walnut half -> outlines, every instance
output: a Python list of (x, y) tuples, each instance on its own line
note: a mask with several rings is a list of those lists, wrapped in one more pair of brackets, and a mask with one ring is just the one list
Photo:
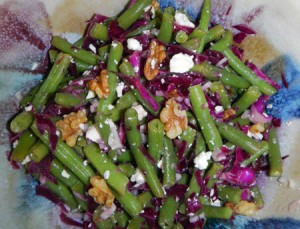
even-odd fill
[(99, 76), (96, 77), (96, 79), (90, 80), (87, 85), (90, 90), (95, 92), (98, 96), (100, 98), (106, 98), (109, 94), (110, 93), (108, 76), (107, 71), (108, 70), (102, 70)]
[(107, 185), (104, 179), (99, 176), (94, 176), (90, 178), (90, 182), (93, 187), (88, 190), (88, 194), (94, 198), (95, 202), (100, 203), (98, 204), (103, 204), (108, 207), (111, 207), (113, 203), (114, 199), (114, 197), (111, 191)]
[(160, 119), (164, 124), (164, 129), (168, 138), (173, 139), (182, 134), (182, 133), (187, 127), (188, 122), (187, 117), (186, 111), (185, 110), (181, 110), (179, 104), (172, 98), (166, 102), (166, 106), (163, 109), (160, 114)]
[(56, 122), (56, 126), (58, 130), (62, 133), (62, 140), (66, 141), (67, 145), (71, 147), (73, 147), (76, 143), (78, 136), (82, 135), (82, 131), (78, 125), (86, 123), (88, 120), (84, 111), (81, 110), (77, 112), (78, 113), (73, 112), (65, 116), (63, 120), (60, 120)]
[(160, 65), (166, 57), (166, 53), (164, 45), (160, 45), (155, 41), (151, 41), (150, 46), (150, 54), (146, 61), (144, 68), (144, 74), (147, 80), (153, 80), (157, 75), (159, 71), (159, 67)]

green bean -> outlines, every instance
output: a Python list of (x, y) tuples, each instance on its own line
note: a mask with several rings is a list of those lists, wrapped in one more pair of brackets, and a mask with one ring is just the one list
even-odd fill
[(241, 164), (242, 167), (246, 167), (247, 166), (253, 162), (261, 156), (266, 153), (267, 153), (268, 149), (269, 149), (268, 144), (266, 141), (261, 141), (263, 142), (260, 142), (261, 149), (256, 152), (256, 153), (251, 155), (248, 159), (244, 160)]
[(34, 118), (33, 119), (33, 114), (31, 112), (23, 111), (17, 115), (10, 123), (10, 130), (14, 133), (20, 133), (27, 129), (32, 123)]
[(146, 222), (145, 219), (140, 216), (138, 216), (136, 217), (131, 219), (129, 222), (127, 229), (134, 229), (143, 228), (143, 225), (144, 227)]
[(190, 99), (197, 119), (200, 126), (206, 142), (210, 151), (213, 151), (217, 149), (220, 149), (222, 145), (222, 140), (220, 135), (216, 127), (210, 114), (205, 96), (202, 90), (201, 85), (196, 85), (189, 88), (190, 95)]
[(18, 162), (22, 162), (30, 153), (30, 148), (34, 145), (36, 141), (36, 137), (33, 135), (31, 131), (27, 130), (20, 136), (21, 137), (17, 140), (17, 144), (15, 148), (13, 149), (11, 159)]
[[(160, 107), (156, 110), (153, 109), (143, 97), (137, 89), (131, 89), (131, 91), (136, 98), (148, 112), (155, 116), (157, 116), (161, 108)], [(149, 95), (153, 98), (156, 99), (156, 97), (155, 97), (151, 94), (152, 93), (148, 91)]]
[(232, 123), (236, 123), (242, 126), (249, 125), (251, 121), (250, 120), (249, 118), (243, 118), (240, 116), (231, 120)]
[(135, 172), (135, 168), (132, 164), (128, 163), (123, 163), (125, 164), (120, 164), (117, 166), (119, 170), (120, 171), (126, 175), (127, 177), (131, 177)]
[(55, 103), (61, 106), (69, 108), (78, 106), (83, 103), (83, 99), (76, 96), (71, 93), (56, 93), (54, 99)]
[(228, 124), (222, 123), (217, 123), (217, 126), (220, 133), (223, 137), (224, 138), (230, 142), (238, 146), (244, 150), (251, 155), (255, 155), (256, 154), (262, 150), (266, 150), (264, 149), (268, 147), (266, 146), (268, 145), (260, 143), (249, 137), (241, 131), (234, 127)]
[(124, 112), (124, 111), (132, 106), (137, 100), (133, 93), (131, 91), (127, 91), (122, 97), (120, 97), (116, 103), (116, 104), (113, 109), (109, 111), (108, 118), (115, 122), (120, 120), (121, 116)]
[(120, 72), (127, 76), (135, 76), (135, 72), (134, 69), (130, 63), (126, 58), (124, 58), (122, 63), (119, 67)]
[(186, 173), (182, 173), (184, 174), (180, 174), (181, 176), (179, 180), (177, 182), (178, 184), (182, 184), (187, 185), (190, 179), (190, 176)]
[(117, 21), (120, 27), (125, 30), (129, 28), (144, 12), (145, 7), (146, 7), (151, 4), (151, 0), (137, 0), (136, 3), (135, 3), (118, 17)]
[(276, 129), (273, 127), (270, 128), (268, 137), (269, 151), (269, 158), (270, 168), (269, 175), (273, 177), (277, 177), (281, 176), (283, 164), (280, 149), (278, 139), (276, 135)]
[(178, 221), (174, 226), (173, 224), (173, 229), (183, 229), (185, 228), (181, 225), (183, 224), (180, 224)]
[(108, 152), (108, 156), (111, 160), (116, 161), (122, 163), (132, 162), (134, 160), (132, 154), (129, 149), (128, 151), (126, 148), (126, 150), (122, 151), (120, 155), (116, 150), (111, 150)]
[[(55, 157), (65, 166), (77, 176), (85, 185), (89, 185), (89, 178), (95, 174), (91, 167), (87, 165), (88, 166), (85, 166), (82, 159), (67, 145), (62, 140), (58, 139), (58, 140), (55, 151), (54, 152)], [(41, 135), (37, 128), (35, 122), (31, 127), (31, 129), (36, 136), (48, 146), (49, 146), (49, 141), (47, 132), (42, 135)]]
[(162, 122), (158, 119), (152, 119), (148, 124), (148, 151), (155, 161), (158, 162), (160, 158), (163, 153), (163, 146), (164, 130), (164, 126)]
[(92, 38), (97, 39), (103, 42), (104, 42), (108, 40), (108, 30), (107, 26), (101, 23), (95, 23), (91, 29), (89, 34)]
[(100, 133), (101, 139), (104, 141), (105, 145), (108, 145), (108, 139), (111, 132), (110, 129), (109, 120), (106, 116), (99, 114), (96, 118), (96, 123), (97, 123), (99, 127), (100, 128), (96, 127), (97, 129)]
[(73, 43), (73, 46), (80, 48), (82, 47), (84, 41), (84, 37), (80, 37), (77, 41)]
[(181, 46), (189, 50), (193, 51), (197, 50), (198, 47), (200, 47), (200, 42), (202, 41), (198, 38), (192, 38), (181, 44)]
[(180, 44), (184, 43), (188, 40), (188, 36), (185, 31), (180, 30), (180, 31), (176, 33), (175, 37), (175, 41)]
[(239, 88), (244, 89), (248, 88), (251, 84), (245, 79), (241, 77), (240, 77), (234, 73), (228, 72), (229, 71), (214, 66), (207, 63), (208, 62), (204, 62), (202, 63), (194, 66), (191, 70), (192, 71), (198, 72), (204, 76), (208, 79), (212, 81), (217, 81), (219, 80), (224, 84), (234, 88)]
[(49, 190), (53, 192), (56, 195), (67, 205), (72, 209), (76, 209), (78, 205), (74, 197), (70, 191), (63, 183), (59, 181), (57, 183), (59, 184), (54, 184), (54, 183), (48, 180), (45, 184)]
[(167, 137), (163, 137), (163, 144), (164, 148), (163, 153), (163, 185), (167, 187), (169, 187), (175, 184), (176, 180), (176, 170), (177, 158), (176, 154), (172, 140)]
[(195, 152), (196, 156), (200, 154), (201, 152), (205, 152), (206, 150), (206, 144), (204, 139), (201, 133), (202, 132), (198, 132), (196, 138)]
[(227, 48), (232, 45), (233, 41), (233, 34), (232, 32), (227, 30), (223, 35), (222, 39), (221, 39), (213, 45), (211, 46), (211, 50), (222, 51), (226, 49)]
[(222, 164), (218, 163), (213, 163), (209, 170), (206, 172), (205, 177), (209, 177), (209, 180), (207, 184), (207, 187), (211, 189), (215, 185), (218, 180), (218, 176), (221, 171), (222, 170), (224, 166)]
[(66, 40), (58, 36), (54, 36), (51, 41), (51, 44), (56, 48), (63, 52), (68, 54), (75, 58), (84, 62), (91, 65), (97, 65), (100, 59), (100, 57), (93, 53), (77, 47), (71, 44)]
[(174, 223), (174, 218), (177, 210), (178, 204), (175, 197), (174, 196), (170, 196), (168, 197), (167, 197), (160, 210), (159, 216), (158, 219), (158, 224), (159, 224), (161, 228), (172, 228)]
[(208, 31), (205, 38), (205, 42), (206, 44), (212, 41), (216, 40), (222, 36), (225, 32), (224, 27), (223, 29), (222, 25), (217, 25), (215, 26), (208, 30)]
[(202, 210), (205, 216), (205, 218), (212, 218), (225, 219), (229, 219), (231, 218), (233, 214), (233, 210), (231, 208), (227, 207), (220, 207), (205, 205), (203, 205), (202, 208)]
[(229, 48), (228, 48), (223, 51), (223, 53), (228, 60), (229, 64), (236, 72), (242, 76), (252, 84), (258, 87), (261, 92), (269, 96), (274, 94), (278, 91), (277, 90), (269, 84), (260, 78), (247, 67)]
[(122, 211), (118, 211), (120, 212), (115, 212), (114, 215), (115, 221), (117, 221), (117, 225), (120, 227), (124, 227), (125, 228), (127, 226), (129, 219), (128, 213), (127, 215), (126, 212)]
[(194, 126), (197, 126), (197, 121), (195, 117), (191, 112), (187, 111), (186, 114), (187, 112), (188, 123)]
[(39, 83), (31, 89), (22, 99), (20, 102), (20, 108), (24, 108), (31, 103), (34, 98), (35, 95), (38, 91), (42, 83)]
[(255, 186), (251, 188), (251, 195), (253, 196), (255, 203), (256, 204), (258, 208), (263, 208), (264, 206), (264, 201), (262, 195), (258, 186)]
[(49, 74), (45, 81), (42, 84), (35, 96), (32, 102), (32, 104), (35, 108), (37, 111), (42, 109), (43, 108), (50, 97), (50, 96), (56, 92), (57, 88), (63, 79), (67, 71), (69, 65), (71, 61), (71, 56), (70, 56), (66, 54), (60, 53), (57, 57), (54, 65), (53, 65)]
[(261, 95), (261, 93), (257, 86), (252, 86), (247, 89), (247, 90), (232, 106), (233, 108), (237, 108), (236, 113), (238, 115), (242, 114), (245, 110), (253, 104)]
[(142, 141), (140, 133), (137, 128), (138, 124), (138, 119), (136, 110), (132, 109), (128, 109), (125, 113), (125, 123), (127, 139), (129, 143), (131, 151), (138, 166), (144, 173), (146, 178), (147, 183), (149, 186), (151, 190), (156, 197), (163, 197), (164, 193), (162, 187), (158, 178), (156, 174), (156, 172), (153, 166), (143, 153), (140, 148), (142, 145)]
[(241, 199), (241, 197), (243, 190), (239, 188), (235, 188), (227, 186), (218, 186), (218, 197), (224, 202), (229, 202), (235, 204), (239, 203)]
[(148, 207), (151, 205), (151, 200), (153, 196), (151, 192), (147, 191), (148, 192), (144, 192), (138, 195), (137, 198), (142, 205), (143, 208)]
[(211, 87), (210, 88), (211, 91), (216, 93), (218, 94), (220, 98), (220, 102), (221, 104), (225, 109), (230, 108), (231, 104), (231, 102), (229, 98), (225, 88), (223, 84), (220, 82), (213, 82)]
[(83, 72), (92, 68), (94, 66), (90, 64), (88, 64), (80, 60), (76, 59), (74, 59), (74, 61), (76, 65), (76, 70), (81, 73), (82, 72)]
[(124, 194), (122, 195), (114, 190), (112, 189), (111, 191), (116, 198), (121, 204), (124, 209), (131, 217), (135, 217), (139, 215), (142, 210), (142, 206), (141, 204), (135, 196), (126, 189), (125, 190)]
[(76, 196), (75, 193), (84, 196), (85, 194), (84, 186), (76, 176), (70, 171), (61, 164), (57, 159), (53, 159), (51, 162), (50, 169), (51, 174), (57, 179), (72, 190), (73, 193), (76, 200), (83, 210), (87, 210), (87, 203), (79, 197)]
[(49, 56), (50, 62), (52, 65), (55, 61), (58, 54), (58, 51), (56, 50), (51, 49), (50, 51), (49, 49)]
[(194, 171), (189, 183), (189, 187), (186, 194), (186, 197), (188, 197), (193, 193), (199, 193), (200, 191), (200, 186), (199, 186), (196, 178), (195, 171)]
[(188, 125), (185, 131), (184, 129), (184, 132), (180, 135), (180, 139), (186, 142), (187, 143), (187, 147), (185, 153), (184, 151), (184, 155), (186, 155), (188, 153), (192, 146), (195, 140), (197, 132), (195, 129), (189, 126)]
[(156, 26), (158, 26), (161, 22), (159, 18), (156, 18), (152, 20), (147, 23), (146, 25), (142, 26), (139, 27), (130, 32), (126, 35), (126, 38), (128, 38), (136, 36), (142, 34), (144, 31), (154, 29), (152, 28), (156, 28)]
[(108, 58), (108, 55), (110, 46), (108, 44), (106, 45), (101, 46), (98, 50), (99, 56), (101, 61), (106, 62)]
[(199, 196), (198, 201), (199, 199), (199, 201), (202, 205), (206, 205), (210, 206), (211, 205), (211, 201), (209, 197), (207, 196)]
[(174, 20), (174, 9), (170, 7), (168, 7), (164, 9), (164, 11), (160, 28), (158, 36), (158, 39), (163, 42), (168, 43), (171, 41), (172, 37)]
[(37, 163), (38, 163), (48, 155), (50, 151), (49, 149), (42, 141), (38, 140), (38, 142), (33, 145), (30, 150), (30, 158)]
[[(119, 171), (117, 166), (108, 158), (106, 154), (102, 153), (99, 148), (96, 144), (90, 144), (84, 147), (84, 152), (89, 162), (93, 163), (92, 164), (100, 175), (105, 178), (108, 185), (118, 192), (118, 193), (122, 195), (125, 193), (126, 189), (126, 185), (127, 185), (129, 181), (127, 177), (123, 173)], [(108, 178), (106, 178), (105, 173), (109, 173)]]

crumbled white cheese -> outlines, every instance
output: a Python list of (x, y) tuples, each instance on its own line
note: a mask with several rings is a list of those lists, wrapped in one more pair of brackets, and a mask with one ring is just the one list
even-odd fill
[(87, 130), (86, 134), (86, 138), (93, 142), (97, 143), (101, 141), (101, 136), (99, 132), (95, 126), (90, 126)]
[(39, 63), (35, 62), (32, 64), (31, 70), (36, 70), (39, 65)]
[(119, 82), (121, 83), (118, 83), (116, 88), (117, 96), (117, 97), (121, 98), (119, 97), (122, 97), (123, 93), (123, 90), (125, 86), (124, 82)]
[(250, 117), (250, 112), (247, 108), (247, 110), (245, 110), (241, 116), (242, 119), (246, 119)]
[(19, 141), (17, 140), (15, 140), (12, 145), (14, 149), (15, 147), (16, 149), (17, 144), (18, 146)]
[(110, 127), (110, 133), (108, 139), (108, 144), (111, 148), (113, 150), (117, 149), (121, 149), (123, 146), (121, 142), (120, 138), (118, 134), (118, 130), (117, 127), (114, 122), (110, 119), (106, 119), (106, 121), (105, 121)]
[(163, 159), (162, 159), (158, 161), (157, 166), (159, 169), (162, 169)]
[(266, 108), (268, 109), (272, 109), (273, 107), (273, 105), (272, 104), (268, 104)]
[(111, 110), (115, 107), (113, 106), (115, 105), (109, 104), (107, 108), (109, 109), (107, 110)]
[(96, 48), (93, 44), (89, 44), (89, 49), (94, 53), (96, 53)]
[(25, 159), (20, 163), (23, 165), (24, 165), (30, 162), (31, 160), (30, 156), (28, 154)]
[(178, 173), (176, 173), (176, 181), (179, 181), (182, 177), (182, 175)]
[(188, 54), (178, 53), (173, 56), (170, 61), (170, 72), (181, 73), (182, 73), (189, 71), (192, 67), (193, 69), (194, 64), (193, 60), (193, 56), (187, 55)]
[(142, 184), (145, 183), (145, 179), (144, 174), (139, 170), (141, 169), (136, 169), (135, 173), (131, 176), (130, 181), (132, 182), (136, 182), (136, 184), (137, 186)]
[(25, 107), (25, 111), (27, 111), (28, 112), (32, 110), (33, 106), (31, 105)]
[(135, 109), (138, 115), (138, 119), (139, 121), (143, 120), (143, 118), (147, 117), (148, 113), (147, 112), (143, 107), (142, 105), (137, 105), (135, 104), (131, 107), (134, 109)]
[(62, 176), (68, 179), (70, 176), (69, 172), (68, 174), (66, 170), (63, 170), (61, 173)]
[(56, 130), (56, 134), (59, 138), (60, 134), (60, 131), (58, 130)]
[(154, 69), (155, 69), (155, 66), (157, 62), (156, 59), (153, 58), (151, 61), (151, 68)]
[(189, 27), (191, 28), (195, 28), (195, 25), (188, 19), (187, 15), (178, 11), (175, 14), (175, 22), (179, 25)]
[(163, 85), (165, 82), (165, 81), (162, 77), (161, 82)]
[(127, 41), (127, 46), (129, 50), (142, 51), (142, 46), (140, 42), (136, 39), (132, 38), (129, 38)]
[(224, 110), (223, 106), (216, 106), (215, 109), (216, 114), (218, 114), (224, 111)]
[(95, 97), (96, 95), (94, 91), (89, 90), (87, 95), (86, 98), (86, 99), (90, 99)]
[(105, 180), (109, 179), (110, 175), (110, 171), (108, 170), (106, 170), (103, 175), (103, 176)]
[(88, 125), (83, 123), (81, 123), (80, 122), (79, 127), (82, 131), (86, 132), (87, 128), (88, 130)]
[(250, 138), (253, 138), (258, 140), (262, 140), (263, 138), (263, 134), (259, 133), (253, 133), (250, 131), (248, 131), (247, 134)]
[(209, 150), (208, 152), (202, 152), (196, 157), (195, 157), (194, 161), (195, 167), (201, 169), (199, 170), (203, 170), (207, 168), (208, 166), (208, 162), (211, 158), (212, 154)]
[(88, 165), (88, 161), (86, 160), (84, 160), (83, 163), (84, 166), (87, 166)]
[(111, 45), (111, 46), (115, 48), (116, 46), (117, 48), (117, 43), (113, 41)]
[(220, 207), (221, 205), (221, 201), (218, 199), (214, 201), (211, 201), (211, 205), (213, 206)]

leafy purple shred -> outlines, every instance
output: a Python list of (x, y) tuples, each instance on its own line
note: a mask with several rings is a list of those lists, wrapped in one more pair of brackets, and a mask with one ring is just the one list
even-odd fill
[(187, 142), (183, 140), (182, 140), (177, 139), (173, 140), (174, 144), (177, 149), (176, 154), (179, 160), (181, 160), (182, 159), (185, 152), (187, 148)]
[(16, 161), (12, 160), (12, 151), (7, 151), (6, 154), (7, 159), (10, 163), (12, 168), (15, 170), (19, 170), (21, 168), (20, 166)]
[(53, 122), (48, 118), (44, 115), (39, 114), (35, 114), (35, 118), (38, 130), (42, 135), (45, 133), (45, 129), (47, 131), (49, 138), (50, 151), (54, 152), (58, 141), (58, 137), (56, 134), (56, 128)]
[(72, 226), (81, 227), (81, 229), (84, 225), (83, 222), (81, 222), (77, 221), (72, 218), (68, 216), (63, 212), (61, 212), (60, 215), (60, 220), (67, 225)]
[(43, 115), (47, 116), (58, 117), (62, 117), (64, 115), (68, 114), (72, 112), (77, 112), (78, 110), (77, 106), (76, 108), (68, 108), (60, 106), (54, 103), (50, 103), (52, 104), (47, 105), (43, 112)]
[(196, 193), (192, 193), (187, 199), (185, 202), (186, 206), (186, 209), (188, 213), (195, 213), (201, 209), (202, 207), (201, 203), (200, 202)]
[(247, 34), (243, 32), (238, 32), (240, 33), (235, 34), (233, 38), (233, 41), (238, 44), (241, 44), (243, 41), (247, 36)]
[(125, 41), (126, 37), (125, 39), (127, 33), (129, 32), (126, 30), (124, 30), (119, 26), (117, 21), (115, 20), (114, 20), (110, 22), (108, 28), (108, 36), (113, 40), (117, 40), (121, 42)]
[(194, 29), (194, 28), (181, 25), (177, 24), (179, 23), (174, 22), (173, 33), (180, 32), (178, 31), (183, 31), (187, 34), (189, 35)]
[(197, 169), (194, 173), (196, 178), (197, 183), (199, 186), (201, 191), (200, 191), (203, 196), (208, 194), (209, 192), (209, 190), (207, 186), (208, 180), (209, 182), (209, 177), (207, 176), (204, 177), (204, 179), (202, 179), (201, 170)]
[(57, 184), (57, 181), (53, 175), (51, 174), (50, 169), (51, 163), (53, 159), (53, 155), (49, 155), (46, 157), (38, 163), (34, 162), (35, 161), (30, 161), (28, 164), (27, 170), (26, 170), (28, 174), (39, 174), (41, 183), (43, 183), (47, 181), (48, 180), (56, 184)]
[(36, 195), (45, 197), (47, 199), (53, 203), (57, 205), (61, 208), (62, 211), (67, 212), (69, 212), (68, 211), (64, 204), (62, 200), (58, 197), (51, 191), (45, 186), (43, 185), (37, 185), (35, 189), (35, 191)]
[(154, 159), (149, 153), (146, 149), (143, 144), (139, 147), (139, 148), (145, 157), (149, 160), (152, 165), (156, 164), (155, 163), (155, 160)]
[(246, 24), (238, 24), (233, 26), (232, 27), (234, 28), (241, 32), (242, 32), (246, 34), (256, 34), (255, 30), (254, 30), (251, 28)]
[(220, 52), (213, 50), (208, 49), (204, 51), (203, 56), (204, 54), (207, 58), (207, 61), (211, 63), (213, 65), (217, 65), (224, 57), (224, 55)]
[(232, 51), (242, 62), (243, 58), (243, 50), (237, 47), (238, 46), (234, 46), (232, 47)]
[(141, 59), (139, 55), (139, 52), (138, 51), (134, 51), (128, 58), (130, 63), (134, 69), (134, 70), (136, 74), (140, 79), (141, 76)]
[(142, 212), (140, 214), (141, 217), (145, 218), (148, 224), (151, 225), (151, 228), (159, 228), (158, 224), (157, 226), (158, 212), (153, 208), (148, 207), (144, 208)]
[(132, 86), (137, 89), (143, 98), (150, 106), (154, 111), (158, 111), (160, 107), (160, 106), (153, 97), (150, 93), (140, 81), (140, 80), (134, 77), (125, 76), (125, 75), (118, 73), (120, 74), (118, 74), (121, 79), (131, 87)]
[(279, 84), (274, 81), (260, 70), (255, 64), (249, 61), (247, 63), (247, 67), (248, 67), (260, 78), (272, 86), (279, 90), (281, 88)]
[(176, 184), (170, 187), (171, 188), (166, 189), (166, 192), (168, 196), (175, 196), (181, 199), (182, 198), (184, 197), (187, 190), (188, 186), (184, 184)]

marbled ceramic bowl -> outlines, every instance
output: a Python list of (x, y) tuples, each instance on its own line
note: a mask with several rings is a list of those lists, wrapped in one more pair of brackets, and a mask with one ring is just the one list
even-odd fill
[[(87, 20), (96, 12), (109, 16), (116, 15), (126, 4), (127, 0), (33, 0), (29, 1), (21, 0), (0, 0), (0, 128), (0, 228), (12, 229), (17, 228), (54, 228), (67, 227), (59, 222), (57, 208), (47, 200), (34, 194), (35, 184), (31, 178), (18, 171), (12, 169), (6, 159), (6, 153), (10, 148), (8, 141), (7, 121), (17, 109), (16, 103), (21, 96), (42, 77), (45, 67), (42, 61), (45, 56), (50, 45), (51, 35), (58, 34), (71, 40), (75, 40), (83, 33)], [(300, 228), (300, 118), (300, 91), (300, 2), (293, 0), (212, 0), (213, 20), (228, 28), (233, 24), (247, 23), (261, 35), (251, 37), (245, 44), (245, 56), (250, 59), (284, 87), (281, 91), (272, 97), (273, 107), (268, 112), (274, 116), (282, 119), (282, 125), (279, 131), (280, 143), (282, 155), (289, 155), (284, 164), (284, 172), (280, 179), (271, 179), (262, 175), (259, 180), (266, 203), (265, 208), (256, 213), (255, 218), (238, 217), (233, 221), (210, 221), (206, 226), (210, 228)], [(185, 8), (192, 17), (197, 17), (203, 0), (160, 0), (162, 6), (172, 5), (178, 8)], [(286, 83), (282, 84), (281, 75), (285, 75)]]

